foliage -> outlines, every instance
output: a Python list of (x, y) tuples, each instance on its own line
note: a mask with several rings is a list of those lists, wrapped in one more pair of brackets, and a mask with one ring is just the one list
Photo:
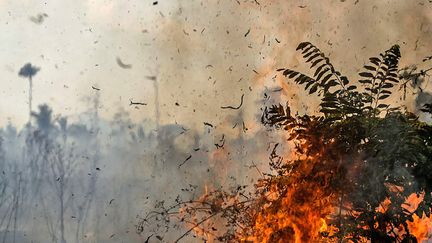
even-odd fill
[[(285, 130), (289, 134), (288, 139), (295, 147), (295, 154), (286, 159), (276, 153), (277, 144), (270, 156), (270, 167), (273, 173), (265, 174), (256, 182), (253, 188), (230, 191), (216, 190), (195, 201), (179, 201), (175, 207), (153, 212), (145, 220), (161, 215), (169, 216), (173, 208), (181, 208), (180, 221), (192, 227), (187, 233), (194, 231), (204, 237), (215, 236), (222, 241), (290, 242), (296, 240), (307, 242), (349, 240), (353, 242), (368, 240), (375, 242), (412, 242), (416, 240), (411, 231), (414, 217), (430, 216), (432, 207), (432, 126), (418, 120), (417, 116), (399, 107), (391, 106), (392, 102), (406, 77), (400, 76), (398, 64), (401, 57), (399, 46), (395, 45), (376, 57), (371, 57), (360, 73), (359, 87), (337, 71), (323, 52), (309, 42), (302, 42), (297, 48), (314, 74), (309, 75), (290, 69), (278, 69), (282, 74), (304, 88), (310, 94), (316, 93), (321, 99), (319, 114), (292, 115), (289, 105), (274, 105), (265, 109), (262, 118), (263, 125)], [(224, 229), (215, 229), (211, 219), (217, 215), (224, 221)], [(409, 197), (418, 197), (418, 203), (409, 205)], [(329, 227), (320, 227), (320, 220), (324, 220)], [(429, 112), (430, 108), (426, 106), (424, 111)]]
[[(395, 45), (377, 57), (370, 58), (370, 64), (364, 66), (364, 71), (359, 73), (363, 91), (354, 86), (348, 86), (350, 82), (335, 71), (328, 59), (312, 44), (306, 42), (300, 44), (298, 48), (302, 53), (307, 63), (312, 62), (311, 68), (324, 60), (324, 64), (316, 68), (314, 77), (324, 96), (320, 105), (322, 116), (291, 117), (279, 106), (274, 106), (264, 112), (264, 122), (269, 125), (288, 129), (291, 135), (290, 139), (300, 142), (297, 150), (299, 154), (314, 155), (321, 161), (315, 165), (326, 164), (324, 171), (333, 175), (328, 184), (329, 190), (337, 193), (340, 213), (335, 221), (338, 230), (334, 237), (358, 240), (362, 237), (377, 242), (392, 242), (410, 238), (407, 221), (413, 221), (413, 214), (422, 217), (424, 212), (429, 217), (431, 208), (431, 147), (431, 127), (418, 121), (416, 116), (397, 107), (390, 108), (388, 102), (396, 85), (400, 83), (398, 72), (398, 62), (400, 58), (399, 46)], [(404, 204), (409, 196), (413, 194), (424, 195), (423, 200), (414, 211), (409, 211)], [(298, 78), (301, 74), (293, 75), (296, 71), (285, 69), (282, 74), (302, 85)], [(328, 82), (330, 75), (346, 82)], [(378, 210), (387, 199), (390, 203), (383, 211)], [(406, 234), (402, 235), (394, 230), (402, 227)], [(328, 91), (334, 86), (339, 88), (335, 91)]]
[[(422, 218), (423, 213), (429, 216), (431, 208), (431, 146), (431, 127), (418, 121), (416, 116), (397, 107), (391, 108), (388, 102), (396, 85), (400, 82), (398, 74), (398, 62), (400, 58), (399, 46), (395, 45), (377, 57), (370, 58), (370, 64), (364, 66), (364, 71), (359, 73), (363, 91), (354, 86), (347, 86), (351, 83), (339, 74), (320, 50), (311, 44), (306, 42), (300, 44), (298, 48), (302, 53), (307, 63), (312, 62), (311, 69), (318, 63), (325, 61), (322, 65), (317, 67), (314, 76), (316, 84), (321, 88), (323, 96), (320, 106), (322, 115), (315, 116), (291, 117), (280, 107), (275, 106), (265, 111), (264, 122), (269, 125), (288, 129), (291, 135), (290, 139), (300, 141), (297, 151), (299, 154), (314, 155), (321, 161), (315, 165), (326, 164), (324, 171), (333, 175), (328, 184), (329, 190), (337, 193), (340, 213), (335, 221), (338, 230), (334, 237), (358, 240), (362, 237), (377, 242), (390, 242), (410, 238), (407, 222), (413, 220), (413, 213)], [(412, 193), (425, 196), (415, 211), (410, 211), (403, 205)], [(296, 77), (296, 83), (302, 84), (298, 77), (303, 74), (292, 75), (297, 71), (286, 69), (282, 73), (292, 79)], [(378, 210), (386, 200), (391, 201), (385, 210)], [(402, 227), (406, 234), (402, 235), (393, 230)], [(346, 82), (330, 82), (330, 76)], [(334, 86), (339, 88), (335, 91), (328, 91)]]
[(26, 63), (20, 70), (18, 74), (19, 76), (26, 77), (31, 77), (37, 74), (37, 72), (41, 69), (39, 68), (34, 66), (30, 63)]

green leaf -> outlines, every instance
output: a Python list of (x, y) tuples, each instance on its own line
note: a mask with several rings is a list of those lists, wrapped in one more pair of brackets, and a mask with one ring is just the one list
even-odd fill
[(366, 65), (365, 64), (364, 68), (371, 71), (376, 71), (376, 68), (372, 66)]
[(349, 91), (357, 89), (357, 86), (353, 85), (352, 85), (348, 87), (347, 88), (348, 92)]
[(332, 108), (338, 108), (337, 103), (333, 102), (326, 102), (319, 105), (323, 106), (321, 107)]
[(283, 73), (284, 76), (287, 76), (294, 71), (291, 70), (289, 69), (286, 69)]
[(367, 80), (359, 80), (360, 83), (365, 84), (370, 84), (373, 82), (369, 79)]
[(381, 87), (385, 89), (391, 88), (395, 86), (391, 83), (384, 83)]
[(327, 65), (328, 64), (323, 64), (317, 68), (313, 76), (316, 77), (318, 73), (320, 73), (321, 70), (323, 70), (321, 69)]
[(304, 89), (307, 90), (311, 85), (315, 83), (313, 80), (310, 80), (306, 85)]
[(361, 109), (363, 110), (372, 110), (374, 109), (370, 106), (366, 106)]
[(307, 63), (313, 60), (319, 56), (321, 55), (318, 53), (315, 54), (310, 57), (308, 57), (310, 58), (306, 60)]
[[(301, 53), (304, 55), (305, 55), (305, 53), (313, 52), (316, 48), (313, 47), (315, 46), (311, 45), (310, 46), (304, 49)], [(313, 50), (311, 50), (312, 48)]]
[(390, 95), (386, 94), (384, 95), (382, 95), (378, 98), (381, 100), (388, 98)]
[(369, 57), (370, 62), (378, 66), (380, 64), (381, 60), (380, 58), (375, 57), (371, 57), (370, 59)]
[(337, 86), (339, 84), (336, 80), (332, 79), (334, 80), (331, 80), (326, 84), (325, 85), (327, 89), (331, 87)]
[(296, 49), (297, 50), (298, 50), (302, 49), (311, 44), (310, 42), (301, 42)]
[(318, 75), (317, 77), (316, 75), (316, 80), (320, 80), (323, 75), (330, 70), (329, 68), (325, 68), (325, 69), (321, 71)]
[(292, 79), (294, 77), (298, 74), (300, 74), (298, 72), (294, 71), (292, 73), (288, 75), (288, 78)]
[(395, 83), (399, 83), (399, 79), (392, 77), (388, 77), (385, 79), (391, 81)]
[(314, 61), (310, 67), (311, 68), (312, 68), (318, 64), (319, 63), (323, 61), (325, 59), (316, 59), (318, 60)]
[(359, 76), (368, 78), (372, 78), (375, 76), (371, 73), (367, 72), (363, 72), (359, 73)]
[(309, 94), (312, 94), (316, 92), (318, 88), (318, 85), (320, 84), (317, 83), (313, 85), (309, 91)]
[(322, 98), (322, 102), (323, 101), (333, 102), (338, 100), (336, 96), (335, 95), (327, 94)]
[(305, 75), (301, 75), (303, 76), (298, 80), (298, 84), (303, 84), (309, 80), (313, 80), (311, 78)]
[(391, 72), (387, 74), (387, 75), (396, 79), (398, 78), (398, 75), (395, 73)]
[(343, 84), (344, 85), (348, 85), (349, 83), (349, 81), (347, 77), (345, 76), (341, 76), (340, 79), (342, 80)]
[[(327, 80), (334, 74), (331, 73), (329, 74), (322, 79), (321, 84), (324, 85)], [(316, 80), (319, 81), (319, 79)]]

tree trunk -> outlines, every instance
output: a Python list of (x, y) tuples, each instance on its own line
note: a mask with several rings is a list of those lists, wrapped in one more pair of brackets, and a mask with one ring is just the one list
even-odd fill
[[(66, 243), (65, 236), (64, 216), (65, 208), (64, 204), (65, 184), (65, 167), (63, 155), (60, 158), (59, 162), (60, 176), (60, 191), (59, 189), (60, 197), (60, 229), (61, 239), (61, 243)], [(64, 132), (63, 137), (63, 146), (66, 147), (66, 136)]]
[[(66, 243), (64, 231), (64, 188), (63, 181), (61, 181), (60, 196), (60, 229), (61, 239), (61, 243)], [(63, 180), (63, 178), (60, 179)]]
[(29, 76), (29, 123), (31, 120), (32, 104), (32, 76)]

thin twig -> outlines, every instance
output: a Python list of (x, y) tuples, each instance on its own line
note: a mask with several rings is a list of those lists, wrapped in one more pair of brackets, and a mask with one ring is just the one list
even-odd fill
[(178, 166), (179, 168), (183, 165), (190, 159), (191, 159), (192, 155), (190, 155)]
[(175, 243), (177, 243), (183, 238), (186, 236), (193, 230), (199, 226), (206, 221), (210, 219), (218, 214), (218, 213), (218, 212), (211, 215), (210, 216), (205, 218), (199, 222), (195, 224), (196, 225), (192, 227), (176, 240), (175, 239)]
[(130, 103), (131, 107), (133, 105), (148, 105), (146, 103), (140, 102), (134, 102), (131, 100), (130, 99)]

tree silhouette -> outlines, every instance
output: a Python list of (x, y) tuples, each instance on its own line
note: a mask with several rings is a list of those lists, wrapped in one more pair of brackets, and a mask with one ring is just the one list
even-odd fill
[(33, 76), (35, 76), (40, 69), (40, 68), (34, 66), (33, 67), (31, 63), (27, 63), (21, 68), (18, 74), (18, 75), (29, 79), (29, 120), (31, 119), (32, 105), (32, 80)]
[(41, 104), (43, 105), (39, 105), (39, 112), (32, 112), (31, 115), (35, 118), (37, 127), (41, 132), (47, 133), (51, 130), (53, 126), (52, 115), (52, 109), (46, 104)]

